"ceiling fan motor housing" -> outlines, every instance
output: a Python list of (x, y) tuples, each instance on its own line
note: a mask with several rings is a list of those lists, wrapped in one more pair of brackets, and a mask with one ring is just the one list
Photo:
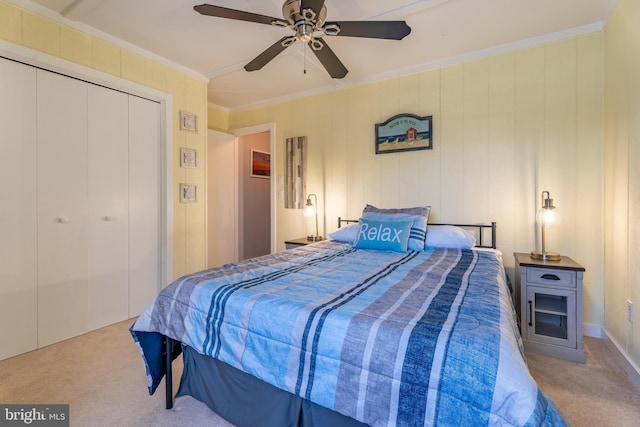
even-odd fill
[(296, 31), (297, 37), (300, 41), (307, 42), (312, 39), (316, 31), (320, 30), (325, 21), (327, 11), (324, 3), (319, 13), (310, 8), (301, 10), (299, 0), (286, 0), (282, 8), (283, 16), (289, 23), (292, 28)]

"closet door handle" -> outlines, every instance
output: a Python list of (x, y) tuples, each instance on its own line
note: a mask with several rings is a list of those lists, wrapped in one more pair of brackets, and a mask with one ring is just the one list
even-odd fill
[(553, 274), (544, 274), (540, 277), (543, 279), (548, 280), (560, 280), (560, 279), (557, 275)]
[(528, 324), (529, 326), (533, 326), (532, 319), (532, 301), (530, 300), (528, 301), (529, 307), (529, 320)]
[(103, 217), (103, 220), (109, 222), (113, 221), (113, 217), (109, 215), (107, 215)]
[(69, 218), (64, 216), (61, 216), (56, 218), (56, 222), (61, 224), (65, 224), (69, 222)]

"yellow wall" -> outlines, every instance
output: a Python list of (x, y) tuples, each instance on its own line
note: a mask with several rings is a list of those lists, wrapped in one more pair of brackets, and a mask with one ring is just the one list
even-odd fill
[[(547, 248), (572, 257), (585, 266), (584, 323), (601, 326), (603, 315), (603, 143), (602, 139), (603, 33), (592, 34), (491, 58), (249, 111), (231, 112), (229, 120), (231, 129), (271, 122), (276, 122), (276, 175), (284, 174), (283, 151), (286, 137), (307, 136), (309, 149), (307, 192), (318, 194), (326, 232), (335, 230), (337, 216), (357, 218), (366, 203), (387, 207), (429, 204), (432, 208), (431, 220), (446, 222), (498, 222), (498, 244), (510, 274), (513, 279), (513, 251), (527, 252), (536, 248), (535, 210), (540, 205), (541, 191), (549, 190), (564, 218), (562, 226), (548, 231)], [(434, 116), (434, 150), (376, 155), (374, 149), (374, 125), (400, 112)], [(301, 211), (287, 209), (277, 200), (277, 246), (282, 249), (284, 239), (305, 236), (305, 221)]]
[[(605, 236), (605, 290), (604, 327), (612, 341), (635, 363), (637, 370), (640, 365), (640, 119), (640, 2), (623, 0), (605, 28), (605, 123)], [(635, 303), (635, 324), (630, 323), (627, 318), (627, 299)]]
[[(207, 122), (207, 82), (193, 77), (65, 25), (0, 0), (0, 39), (57, 57), (168, 93), (173, 96), (173, 122), (174, 135), (170, 136), (173, 147), (174, 169), (174, 255), (174, 277), (205, 268), (205, 204), (180, 204), (178, 194), (179, 182), (196, 183), (204, 192), (205, 168), (183, 169), (179, 168), (179, 147), (197, 148), (204, 159)], [(179, 110), (191, 111), (199, 116), (200, 133), (196, 134), (180, 131), (179, 124)]]
[(229, 113), (217, 107), (209, 106), (208, 109), (208, 128), (211, 129), (223, 132), (227, 132), (229, 128)]

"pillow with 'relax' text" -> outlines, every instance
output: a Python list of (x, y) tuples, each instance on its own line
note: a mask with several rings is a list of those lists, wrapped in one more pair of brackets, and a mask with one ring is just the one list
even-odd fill
[(427, 224), (430, 211), (430, 206), (423, 206), (408, 208), (392, 208), (388, 209), (380, 208), (367, 204), (362, 212), (362, 217), (374, 220), (382, 221), (391, 220), (409, 220), (413, 221), (408, 244), (408, 249), (419, 251), (424, 251), (427, 228)]
[(358, 249), (368, 249), (385, 250), (399, 252), (407, 252), (407, 249), (411, 227), (414, 222), (409, 220), (401, 221), (380, 221), (363, 218), (360, 218), (358, 234), (353, 246)]

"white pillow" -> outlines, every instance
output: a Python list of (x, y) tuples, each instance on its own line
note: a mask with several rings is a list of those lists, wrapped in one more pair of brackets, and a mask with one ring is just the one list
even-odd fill
[(426, 242), (425, 247), (432, 247), (451, 248), (468, 249), (472, 247), (477, 243), (475, 237), (467, 231), (459, 227), (448, 225), (443, 225), (433, 226), (429, 225), (427, 229)]
[(353, 244), (357, 237), (359, 229), (359, 223), (353, 223), (343, 227), (342, 227), (335, 231), (329, 234), (328, 237), (335, 241)]

